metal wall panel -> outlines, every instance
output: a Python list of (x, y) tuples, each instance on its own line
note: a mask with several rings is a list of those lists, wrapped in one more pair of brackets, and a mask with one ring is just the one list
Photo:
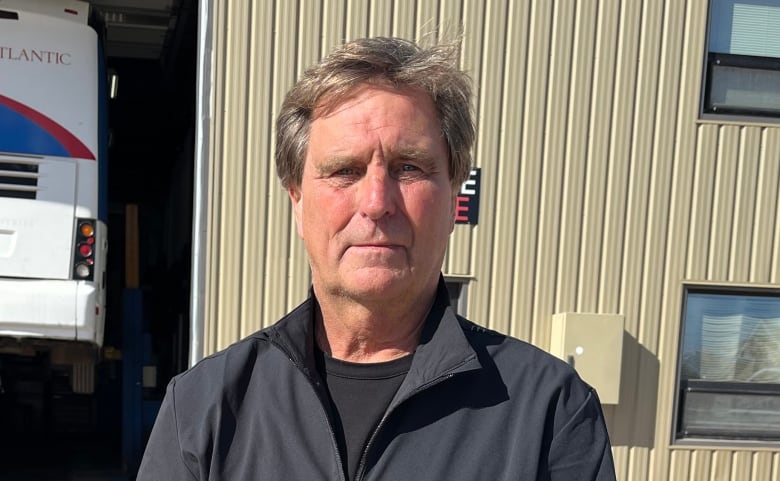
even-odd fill
[(708, 0), (578, 1), (485, 0), (415, 1), (321, 0), (232, 2), (215, 0), (213, 13), (212, 79), (207, 79), (210, 106), (208, 225), (205, 297), (204, 355), (274, 321), (306, 296), (310, 278), (303, 248), (296, 234), (286, 193), (280, 187), (273, 168), (274, 119), (285, 92), (303, 70), (343, 40), (365, 35), (397, 35), (415, 39), (463, 28), (462, 64), (474, 77), (478, 131), (474, 163), (482, 169), (480, 225), (456, 226), (444, 266), (444, 273), (469, 279), (467, 316), (480, 323), (548, 349), (552, 314), (566, 311), (620, 313), (626, 321), (620, 405), (605, 406), (619, 480), (749, 481), (780, 480), (780, 449), (738, 447), (682, 447), (671, 444), (683, 284), (689, 282), (780, 286), (780, 128), (777, 124), (700, 120), (699, 109), (706, 38)]

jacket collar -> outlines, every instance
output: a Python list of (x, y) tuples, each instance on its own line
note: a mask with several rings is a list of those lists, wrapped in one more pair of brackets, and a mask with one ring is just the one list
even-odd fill
[[(450, 306), (448, 293), (444, 279), (440, 277), (434, 302), (427, 316), (421, 335), (420, 342), (415, 352), (410, 370), (398, 392), (397, 399), (404, 398), (427, 385), (435, 382), (441, 378), (463, 372), (481, 368), (475, 352), (464, 333), (461, 321)], [(314, 341), (313, 322), (317, 301), (311, 289), (309, 298), (274, 325), (268, 332), (269, 339), (287, 353), (291, 360), (311, 379), (317, 379), (317, 372), (314, 354)]]

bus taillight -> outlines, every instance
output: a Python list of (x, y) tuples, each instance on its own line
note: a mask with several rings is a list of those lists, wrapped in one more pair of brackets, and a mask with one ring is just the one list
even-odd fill
[(91, 274), (91, 269), (86, 263), (80, 263), (75, 266), (74, 273), (76, 279), (83, 279), (89, 277)]
[(91, 246), (87, 243), (83, 243), (78, 246), (80, 256), (81, 255), (83, 258), (88, 258), (92, 255), (93, 251)]
[(76, 280), (93, 280), (94, 259), (95, 231), (95, 219), (77, 219), (77, 225), (74, 245), (76, 246), (73, 257), (73, 278)]
[(90, 239), (94, 239), (94, 227), (92, 221), (83, 221), (79, 226), (79, 231), (81, 235), (85, 238)]

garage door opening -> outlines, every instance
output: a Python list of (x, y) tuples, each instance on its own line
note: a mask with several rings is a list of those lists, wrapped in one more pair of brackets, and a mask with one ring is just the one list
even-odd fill
[[(105, 322), (102, 346), (84, 352), (86, 363), (67, 363), (51, 344), (14, 340), (25, 348), (0, 350), (0, 445), (3, 461), (0, 465), (0, 479), (132, 479), (168, 380), (187, 367), (188, 355), (196, 71), (197, 3), (193, 0), (98, 0), (90, 4), (90, 23), (104, 40), (106, 67), (116, 78), (116, 96), (108, 102), (109, 137), (107, 191), (108, 248), (107, 252)], [(48, 0), (39, 3), (74, 3)]]

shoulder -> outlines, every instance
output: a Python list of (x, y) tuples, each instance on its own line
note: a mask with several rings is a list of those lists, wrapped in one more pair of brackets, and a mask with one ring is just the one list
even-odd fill
[(554, 436), (580, 425), (597, 426), (593, 429), (602, 430), (603, 415), (596, 391), (582, 379), (572, 366), (540, 348), (522, 340), (493, 331), (461, 318), (460, 322), (465, 334), (485, 369), (493, 373), (503, 386), (513, 412), (521, 412), (525, 421), (541, 423), (540, 429)]
[(219, 351), (204, 358), (187, 370), (172, 378), (171, 385), (177, 397), (183, 396), (189, 399), (205, 399), (208, 395), (238, 387), (241, 383), (242, 379), (251, 374), (260, 359), (267, 354), (272, 347), (270, 341), (272, 333), (272, 328), (265, 328)]
[(171, 388), (176, 398), (186, 398), (189, 404), (209, 404), (215, 401), (222, 402), (225, 398), (240, 397), (247, 388), (251, 379), (255, 381), (262, 379), (284, 367), (292, 366), (290, 345), (294, 342), (280, 332), (295, 331), (303, 332), (308, 321), (308, 307), (304, 304), (289, 313), (274, 324), (258, 331), (234, 343), (226, 348), (204, 358), (187, 370), (171, 379)]
[(487, 328), (462, 317), (458, 316), (459, 323), (472, 347), (488, 350), (492, 357), (499, 357), (515, 363), (520, 362), (521, 364), (532, 363), (537, 368), (559, 372), (564, 376), (575, 371), (565, 362), (540, 348), (528, 342)]
[(575, 397), (574, 402), (584, 402), (586, 398), (592, 395), (593, 389), (581, 379), (572, 366), (546, 351), (526, 341), (491, 330), (459, 316), (459, 321), (466, 337), (483, 364), (490, 364), (498, 370), (507, 388), (526, 391), (533, 390), (537, 396), (545, 394), (552, 398), (563, 396), (567, 398)]

